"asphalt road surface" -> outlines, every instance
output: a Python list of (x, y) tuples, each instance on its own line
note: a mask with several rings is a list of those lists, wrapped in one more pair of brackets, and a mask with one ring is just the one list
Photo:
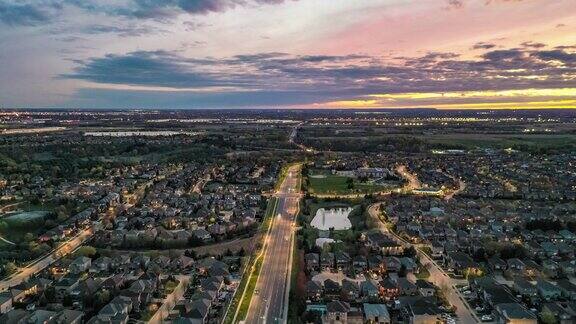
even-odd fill
[(294, 220), (298, 209), (300, 178), (300, 166), (292, 166), (276, 195), (279, 199), (273, 222), (269, 234), (266, 238), (267, 245), (260, 274), (256, 284), (255, 292), (252, 298), (245, 323), (285, 323), (284, 313), (287, 306), (286, 294), (289, 274), (291, 269), (290, 258), (294, 227)]

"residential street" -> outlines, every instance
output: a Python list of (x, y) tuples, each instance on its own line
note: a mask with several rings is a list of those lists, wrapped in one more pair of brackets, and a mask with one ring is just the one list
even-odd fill
[[(447, 298), (450, 304), (456, 307), (456, 314), (460, 323), (474, 323), (481, 322), (473, 311), (466, 307), (464, 300), (462, 296), (454, 286), (458, 284), (465, 284), (466, 280), (451, 279), (438, 264), (416, 246), (414, 245), (423, 264), (428, 264), (430, 265), (428, 269), (430, 273), (429, 281), (439, 287), (447, 287)], [(387, 229), (384, 223), (382, 223), (379, 217), (379, 209), (380, 203), (376, 203), (369, 207), (369, 215), (373, 218), (381, 231), (383, 233), (397, 242), (405, 246), (409, 246), (413, 245), (401, 238)]]
[(166, 297), (163, 303), (153, 316), (148, 322), (150, 324), (159, 324), (163, 323), (177, 303), (181, 299), (185, 293), (188, 286), (190, 282), (191, 277), (187, 275), (177, 275), (176, 278), (179, 282), (177, 286), (175, 287), (173, 292)]

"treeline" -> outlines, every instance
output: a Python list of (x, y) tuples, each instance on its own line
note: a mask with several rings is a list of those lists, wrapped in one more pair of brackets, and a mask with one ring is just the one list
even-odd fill
[(431, 149), (431, 146), (426, 142), (414, 137), (399, 136), (397, 137), (381, 137), (367, 138), (363, 137), (347, 138), (332, 138), (328, 139), (322, 138), (304, 138), (300, 139), (301, 143), (306, 146), (312, 147), (318, 150), (330, 151), (353, 152), (394, 152), (399, 151), (413, 153), (419, 153)]

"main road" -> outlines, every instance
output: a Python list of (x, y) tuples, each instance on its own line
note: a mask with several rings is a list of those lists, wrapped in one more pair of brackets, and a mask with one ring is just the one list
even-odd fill
[(294, 221), (299, 209), (301, 174), (301, 165), (296, 165), (289, 168), (288, 172), (277, 193), (278, 203), (271, 229), (265, 239), (265, 248), (262, 265), (246, 318), (245, 323), (286, 323), (290, 274), (292, 264), (291, 260), (294, 234)]

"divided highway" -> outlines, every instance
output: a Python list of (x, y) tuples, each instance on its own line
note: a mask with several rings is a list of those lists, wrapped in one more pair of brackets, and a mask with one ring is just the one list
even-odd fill
[(297, 165), (290, 168), (286, 177), (277, 193), (278, 203), (271, 229), (265, 239), (267, 244), (261, 269), (245, 322), (250, 323), (285, 323), (286, 319), (288, 303), (289, 278), (291, 270), (291, 260), (294, 232), (294, 221), (298, 211), (300, 197), (301, 167)]

